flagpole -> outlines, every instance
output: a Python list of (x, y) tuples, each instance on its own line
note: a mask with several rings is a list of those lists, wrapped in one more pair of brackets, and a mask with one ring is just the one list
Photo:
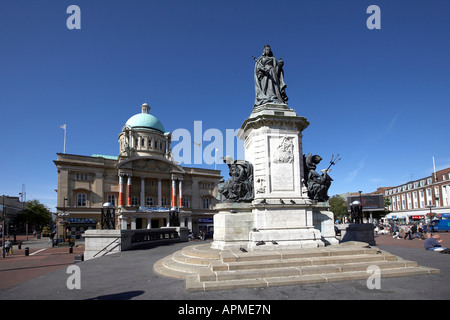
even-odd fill
[(433, 164), (434, 174), (434, 178), (435, 182), (434, 180), (435, 183), (437, 181), (436, 176), (436, 172), (435, 159), (433, 155)]
[(66, 151), (66, 124), (60, 126), (63, 130), (64, 128), (64, 143), (63, 152), (65, 155)]

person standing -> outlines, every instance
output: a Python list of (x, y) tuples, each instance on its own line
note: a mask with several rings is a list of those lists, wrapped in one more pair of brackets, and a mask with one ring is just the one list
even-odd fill
[(9, 255), (10, 251), (12, 247), (12, 244), (10, 240), (9, 241), (9, 236), (8, 238), (5, 242), (5, 245), (6, 255)]

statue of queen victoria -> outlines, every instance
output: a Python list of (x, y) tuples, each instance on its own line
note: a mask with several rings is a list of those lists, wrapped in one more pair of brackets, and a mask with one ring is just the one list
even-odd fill
[(262, 54), (259, 58), (252, 57), (256, 60), (254, 72), (255, 86), (255, 99), (254, 106), (262, 105), (266, 103), (287, 104), (288, 98), (285, 93), (286, 85), (284, 81), (284, 76), (283, 67), (284, 63), (281, 58), (278, 60), (274, 57), (270, 46), (266, 45)]

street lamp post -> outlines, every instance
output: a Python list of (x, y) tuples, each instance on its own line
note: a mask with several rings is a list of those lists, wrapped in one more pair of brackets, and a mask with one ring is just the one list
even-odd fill
[(430, 220), (432, 220), (432, 208), (436, 207), (433, 205), (428, 205), (425, 207), (430, 209), (430, 213), (429, 214)]
[(102, 205), (101, 216), (101, 229), (104, 229), (111, 230), (115, 229), (115, 207), (112, 203), (108, 202), (107, 202)]
[(2, 258), (5, 258), (5, 210), (5, 203), (4, 194), (2, 197)]
[(66, 234), (65, 217), (67, 217), (71, 214), (65, 212), (65, 204), (68, 199), (67, 198), (63, 198), (63, 212), (58, 214), (59, 217), (62, 217), (63, 225), (63, 240), (65, 240)]

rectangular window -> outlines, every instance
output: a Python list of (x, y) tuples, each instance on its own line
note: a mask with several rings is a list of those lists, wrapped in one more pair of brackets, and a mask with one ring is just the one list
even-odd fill
[(84, 207), (86, 206), (86, 202), (87, 196), (85, 193), (78, 193), (77, 196), (77, 206), (80, 207)]
[(132, 196), (131, 199), (131, 205), (133, 206), (137, 206), (138, 204), (138, 197), (134, 196)]
[(188, 208), (190, 207), (189, 200), (189, 198), (182, 198), (182, 206)]
[(115, 195), (111, 194), (110, 193), (107, 197), (107, 202), (109, 202), (113, 204), (114, 206), (116, 205), (115, 202)]
[(81, 181), (87, 181), (88, 179), (88, 174), (78, 173), (76, 175), (76, 180)]
[(204, 198), (203, 201), (203, 208), (205, 209), (209, 209), (209, 202), (210, 204), (209, 198)]
[(147, 197), (146, 200), (146, 205), (149, 206), (153, 206), (154, 204), (153, 198), (151, 197)]

